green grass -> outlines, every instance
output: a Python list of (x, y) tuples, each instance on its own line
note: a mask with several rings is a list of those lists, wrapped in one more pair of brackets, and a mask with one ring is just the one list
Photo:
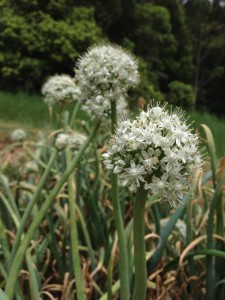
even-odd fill
[(28, 126), (41, 128), (46, 126), (48, 119), (48, 111), (46, 106), (41, 99), (41, 96), (35, 95), (30, 95), (23, 93), (12, 94), (4, 92), (0, 92), (0, 117), (1, 123), (5, 123), (5, 127), (9, 123), (19, 124), (22, 126)]
[[(0, 92), (0, 123), (1, 131), (8, 132), (8, 131), (18, 127), (21, 127), (29, 129), (40, 128), (46, 128), (48, 121), (48, 111), (47, 107), (43, 102), (40, 95), (30, 95), (23, 93), (12, 94), (4, 92)], [(225, 119), (219, 119), (216, 117), (207, 113), (202, 114), (195, 112), (192, 113), (190, 113), (190, 121), (194, 121), (194, 126), (197, 127), (201, 124), (206, 124), (211, 130), (213, 134), (215, 141), (217, 152), (217, 156), (221, 157), (225, 155), (225, 142), (223, 138), (225, 130)]]

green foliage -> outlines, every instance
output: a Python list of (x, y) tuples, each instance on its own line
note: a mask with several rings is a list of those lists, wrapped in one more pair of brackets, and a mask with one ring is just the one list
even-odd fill
[(140, 79), (140, 83), (133, 93), (136, 97), (137, 98), (142, 97), (148, 101), (153, 100), (151, 99), (156, 99), (159, 101), (164, 99), (164, 96), (160, 91), (157, 84), (157, 78), (155, 73), (151, 72), (149, 65), (146, 61), (140, 58), (138, 59), (139, 65)]
[[(225, 8), (220, 1), (196, 0), (154, 0), (150, 1), (104, 0), (76, 0), (50, 0), (46, 1), (28, 0), (0, 0), (1, 17), (0, 22), (0, 89), (5, 90), (16, 91), (20, 90), (39, 91), (41, 86), (48, 76), (58, 73), (66, 73), (72, 76), (75, 62), (79, 55), (92, 44), (101, 41), (108, 40), (128, 48), (140, 58), (143, 81), (139, 89), (141, 96), (152, 87), (155, 91), (168, 94), (168, 84), (173, 81), (179, 81), (193, 85), (196, 96), (196, 108), (206, 108), (220, 115), (224, 114), (223, 96), (225, 87), (223, 83), (225, 79), (225, 55), (224, 18)], [(154, 94), (150, 89), (150, 97)]]
[(202, 113), (192, 112), (190, 115), (190, 121), (194, 122), (193, 124), (194, 128), (199, 128), (200, 124), (204, 124), (208, 126), (212, 132), (213, 137), (216, 145), (216, 154), (218, 158), (222, 158), (225, 154), (225, 145), (224, 140), (220, 137), (224, 136), (225, 128), (225, 124), (224, 119), (220, 119), (215, 116), (208, 113)]
[[(16, 175), (8, 173), (7, 165), (13, 163), (13, 160), (6, 159), (0, 171), (0, 230), (1, 258), (0, 269), (1, 273), (0, 282), (2, 288), (7, 287), (8, 298), (12, 299), (14, 291), (21, 298), (38, 299), (45, 294), (54, 297), (65, 295), (66, 299), (73, 299), (73, 293), (77, 290), (71, 258), (74, 250), (74, 242), (70, 239), (71, 225), (71, 210), (77, 214), (72, 216), (77, 226), (77, 246), (76, 262), (82, 262), (78, 265), (82, 270), (82, 284), (96, 286), (89, 293), (89, 289), (85, 289), (87, 299), (108, 299), (108, 295), (116, 297), (120, 286), (118, 270), (118, 242), (113, 220), (110, 173), (102, 167), (101, 157), (105, 140), (109, 133), (107, 127), (103, 127), (98, 134), (93, 134), (93, 142), (83, 155), (72, 153), (72, 161), (68, 159), (66, 150), (56, 154), (52, 147), (55, 131), (51, 132), (46, 139), (41, 139), (41, 143), (33, 143), (33, 138), (20, 145), (12, 144), (0, 151), (1, 160), (7, 155), (12, 156), (14, 152), (19, 150), (25, 157), (25, 162), (20, 162)], [(159, 283), (157, 278), (153, 277), (148, 283), (147, 299), (156, 299), (159, 295), (163, 298), (167, 288), (167, 294), (172, 298), (179, 293), (181, 298), (196, 296), (196, 299), (204, 299), (206, 287), (208, 300), (215, 296), (219, 300), (223, 300), (224, 256), (223, 246), (224, 228), (222, 215), (225, 163), (223, 159), (217, 164), (212, 163), (215, 177), (213, 182), (211, 169), (203, 174), (202, 180), (198, 183), (195, 193), (184, 198), (183, 204), (173, 211), (155, 195), (148, 198), (145, 209), (145, 219), (148, 276), (157, 270), (163, 278), (182, 272), (184, 277), (178, 276), (172, 286), (165, 280)], [(131, 233), (133, 221), (133, 194), (121, 187), (120, 191), (121, 207), (124, 214), (124, 223), (126, 227), (127, 247), (130, 274), (132, 278), (133, 256), (132, 252), (133, 238)], [(206, 139), (211, 159), (216, 160), (213, 138), (206, 126), (204, 126)], [(78, 118), (68, 129), (90, 132), (94, 124), (83, 124)], [(21, 172), (26, 162), (31, 159), (37, 163), (39, 169), (26, 173)], [(20, 276), (20, 283), (11, 290), (12, 278), (16, 281), (18, 270), (26, 271), (26, 277)], [(181, 230), (180, 223), (186, 228), (190, 225), (189, 240)], [(61, 129), (65, 126), (61, 113), (57, 129)], [(148, 239), (157, 238), (159, 234), (161, 242), (157, 245), (153, 239), (150, 244)], [(185, 280), (192, 276), (199, 278), (193, 283)], [(73, 185), (67, 185), (69, 173), (73, 181)], [(108, 276), (110, 275), (111, 285), (106, 287)], [(16, 247), (15, 239), (7, 238), (13, 234), (18, 243)], [(194, 270), (191, 270), (191, 263), (194, 258)], [(70, 192), (71, 186), (76, 187), (76, 191)], [(72, 210), (70, 201), (76, 206)], [(167, 221), (166, 226), (162, 227), (163, 221)], [(17, 267), (10, 271), (10, 265)], [(209, 268), (205, 269), (205, 260)], [(0, 289), (0, 296), (5, 296)], [(188, 285), (185, 290), (182, 285)], [(218, 243), (214, 240), (219, 237)], [(207, 281), (204, 279), (207, 272)], [(220, 288), (215, 288), (221, 284)]]
[(45, 80), (50, 74), (61, 73), (65, 73), (72, 74), (75, 62), (78, 57), (87, 47), (103, 38), (101, 30), (97, 25), (94, 19), (94, 7), (72, 7), (65, 5), (65, 1), (58, 2), (50, 1), (47, 6), (42, 9), (36, 1), (31, 2), (27, 1), (20, 1), (21, 3), (12, 2), (10, 6), (6, 3), (2, 1), (2, 16), (0, 20), (0, 39), (1, 43), (0, 60), (0, 67), (2, 78), (0, 83), (2, 88), (8, 88), (15, 89), (22, 85), (24, 89), (30, 90), (39, 89)]
[(170, 15), (171, 31), (176, 41), (176, 50), (174, 54), (173, 62), (167, 65), (167, 72), (169, 76), (169, 81), (178, 80), (186, 82), (191, 82), (194, 70), (193, 59), (192, 46), (191, 42), (189, 29), (187, 25), (184, 6), (180, 0), (155, 0), (154, 2), (159, 5), (166, 7)]
[(170, 16), (168, 11), (165, 7), (149, 4), (151, 3), (142, 3), (136, 5), (135, 12), (135, 25), (133, 33), (135, 41), (135, 53), (140, 56), (148, 63), (149, 67), (149, 77), (152, 72), (156, 78), (164, 78), (168, 76), (165, 74), (166, 66), (170, 64), (174, 53), (176, 49), (176, 41), (171, 31), (172, 30), (170, 20)]
[[(225, 45), (224, 24), (225, 26), (224, 19), (225, 7), (219, 5), (214, 0), (212, 5), (211, 1), (204, 0), (189, 0), (185, 6), (188, 26), (191, 34), (190, 37), (193, 48), (193, 53), (195, 70), (194, 77), (194, 87), (197, 98), (197, 107), (206, 107), (220, 114), (224, 112), (220, 99), (223, 95), (224, 70), (225, 62), (225, 56), (224, 49)], [(218, 81), (220, 82), (219, 87), (218, 89)], [(219, 88), (221, 92), (217, 92)]]
[(3, 300), (8, 300), (8, 298), (4, 292), (3, 293), (2, 289), (0, 289), (0, 299)]
[(179, 81), (174, 81), (170, 83), (169, 82), (168, 88), (169, 86), (169, 102), (174, 105), (181, 107), (185, 109), (193, 109), (195, 105), (195, 94), (192, 86)]

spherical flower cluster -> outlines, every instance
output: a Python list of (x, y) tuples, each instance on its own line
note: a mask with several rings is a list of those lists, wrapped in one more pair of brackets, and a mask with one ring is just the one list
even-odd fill
[(22, 129), (16, 129), (12, 132), (11, 137), (12, 141), (15, 142), (21, 142), (25, 140), (27, 136), (26, 132)]
[(168, 111), (166, 105), (162, 107), (156, 106), (150, 106), (145, 113), (143, 110), (138, 117), (133, 121), (129, 120), (120, 121), (115, 134), (111, 139), (109, 147), (107, 152), (103, 154), (105, 167), (117, 174), (122, 181), (122, 185), (128, 187), (132, 191), (136, 191), (141, 185), (152, 194), (157, 192), (164, 199), (168, 200), (172, 206), (181, 201), (184, 193), (190, 190), (193, 175), (202, 167), (202, 156), (199, 149), (199, 140), (197, 135), (193, 133), (185, 123), (181, 110)]
[(59, 134), (58, 134), (55, 141), (55, 145), (56, 149), (60, 151), (64, 149), (64, 147), (65, 149), (68, 144), (69, 146), (70, 138), (68, 134), (61, 133)]
[(73, 131), (70, 135), (70, 139), (69, 146), (72, 150), (76, 151), (80, 149), (79, 148), (83, 145), (87, 138), (87, 136), (79, 132), (75, 131)]
[(82, 100), (86, 101), (86, 107), (89, 108), (89, 112), (90, 116), (103, 116), (109, 109), (111, 101), (117, 101), (119, 104), (125, 96), (129, 88), (137, 85), (139, 81), (138, 64), (132, 55), (118, 46), (108, 44), (110, 45), (103, 45), (91, 47), (78, 61), (75, 69), (76, 79), (80, 88)]
[(78, 151), (81, 145), (85, 142), (87, 138), (86, 135), (83, 134), (75, 131), (73, 131), (67, 134), (63, 133), (59, 133), (56, 138), (55, 142), (55, 146), (58, 151), (62, 150), (68, 146), (71, 150), (76, 151)]
[(57, 75), (50, 77), (47, 82), (43, 85), (42, 90), (41, 92), (44, 97), (44, 101), (47, 105), (52, 106), (57, 103), (60, 102), (73, 102), (79, 99), (80, 97), (80, 90), (71, 77), (67, 75)]

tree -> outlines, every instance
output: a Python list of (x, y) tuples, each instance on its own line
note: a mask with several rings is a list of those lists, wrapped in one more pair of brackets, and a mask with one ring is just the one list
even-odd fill
[(166, 7), (170, 15), (171, 31), (176, 41), (177, 46), (174, 55), (173, 63), (168, 66), (167, 70), (170, 81), (177, 80), (182, 81), (186, 83), (190, 83), (193, 75), (194, 69), (193, 61), (192, 46), (190, 37), (190, 33), (186, 21), (186, 17), (184, 7), (180, 0), (156, 0), (153, 2), (160, 6)]
[(192, 86), (179, 81), (173, 81), (168, 85), (169, 89), (169, 98), (168, 102), (174, 105), (181, 107), (185, 109), (193, 109), (195, 105), (195, 96), (194, 91)]
[(104, 38), (101, 28), (97, 26), (94, 17), (94, 7), (74, 7), (69, 4), (73, 1), (67, 0), (56, 1), (52, 0), (46, 1), (26, 0), (10, 1), (1, 0), (0, 5), (1, 10), (0, 27), (0, 63), (1, 77), (0, 84), (1, 88), (16, 89), (20, 87), (30, 90), (39, 90), (46, 77), (58, 73), (67, 73), (72, 75), (76, 59), (84, 51), (92, 44)]
[(216, 105), (215, 104), (214, 100), (217, 102), (217, 99), (212, 99), (213, 93), (211, 93), (211, 97), (209, 97), (209, 87), (213, 81), (218, 80), (223, 76), (224, 68), (224, 49), (225, 45), (224, 24), (224, 20), (221, 19), (221, 12), (224, 17), (224, 8), (216, 5), (216, 1), (214, 4), (207, 0), (188, 0), (185, 6), (187, 17), (188, 25), (191, 32), (191, 39), (193, 46), (195, 73), (193, 85), (197, 98), (197, 107), (208, 107), (208, 109)]

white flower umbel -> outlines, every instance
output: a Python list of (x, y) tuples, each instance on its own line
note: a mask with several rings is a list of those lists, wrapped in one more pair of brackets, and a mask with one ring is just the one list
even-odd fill
[(108, 150), (103, 156), (106, 168), (111, 170), (118, 175), (122, 181), (122, 185), (126, 186), (132, 191), (137, 191), (142, 182), (144, 189), (148, 191), (152, 194), (157, 193), (164, 199), (168, 200), (171, 206), (176, 206), (176, 203), (181, 201), (184, 193), (190, 190), (193, 176), (202, 166), (202, 156), (199, 147), (199, 140), (197, 135), (191, 132), (190, 128), (186, 124), (181, 110), (167, 110), (166, 103), (163, 107), (155, 106), (157, 107), (150, 106), (145, 113), (143, 110), (138, 117), (133, 121), (129, 120), (124, 120), (120, 121), (115, 134), (111, 139)]
[(57, 138), (56, 136), (55, 145), (56, 149), (60, 151), (64, 149), (64, 147), (65, 149), (67, 145), (69, 145), (70, 140), (70, 136), (67, 134), (61, 133), (59, 134), (58, 134)]
[(70, 133), (69, 140), (69, 146), (72, 150), (76, 151), (79, 150), (79, 149), (84, 143), (87, 139), (87, 136), (79, 132), (74, 131)]
[(44, 98), (44, 101), (47, 105), (52, 106), (57, 103), (60, 102), (73, 102), (80, 99), (80, 90), (71, 77), (67, 75), (56, 75), (51, 77), (50, 77), (46, 83), (43, 86), (41, 91)]
[(25, 140), (27, 136), (26, 132), (22, 129), (16, 129), (12, 132), (11, 137), (12, 141), (15, 142), (21, 142)]
[(137, 85), (139, 81), (138, 65), (134, 57), (129, 53), (120, 47), (115, 45), (107, 44), (105, 45), (95, 46), (90, 48), (77, 62), (75, 70), (75, 76), (81, 91), (81, 99), (86, 102), (84, 108), (90, 116), (102, 118), (109, 114), (111, 101), (116, 101), (118, 105), (123, 102), (124, 104), (124, 99), (129, 88)]

